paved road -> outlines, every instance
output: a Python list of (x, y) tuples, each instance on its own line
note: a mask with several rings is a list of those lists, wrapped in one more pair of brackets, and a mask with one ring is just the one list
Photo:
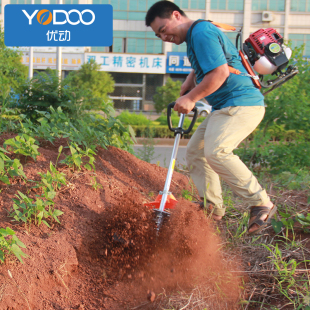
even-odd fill
[[(173, 146), (165, 145), (163, 146), (154, 146), (154, 157), (151, 161), (151, 163), (157, 164), (159, 162), (160, 167), (164, 167), (168, 168), (170, 161), (172, 153)], [(179, 146), (177, 155), (176, 166), (181, 168), (182, 169), (183, 169), (183, 165), (186, 165), (185, 155), (186, 153), (186, 146)], [(143, 152), (143, 146), (141, 145), (134, 145), (134, 150), (136, 154), (139, 154), (139, 149), (141, 154), (142, 150)]]

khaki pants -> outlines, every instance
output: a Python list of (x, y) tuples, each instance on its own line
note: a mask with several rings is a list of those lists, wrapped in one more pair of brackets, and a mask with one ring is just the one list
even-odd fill
[(189, 168), (190, 174), (198, 190), (200, 197), (206, 197), (207, 201), (214, 206), (214, 215), (224, 216), (225, 212), (225, 208), (223, 205), (222, 193), (220, 181), (220, 177), (228, 184), (235, 193), (244, 199), (245, 203), (249, 206), (256, 206), (265, 205), (269, 200), (266, 191), (262, 189), (257, 180), (239, 157), (233, 154), (233, 150), (256, 128), (263, 118), (265, 111), (264, 106), (241, 106), (237, 107), (228, 107), (212, 112), (200, 125), (188, 143), (186, 156), (187, 164)]

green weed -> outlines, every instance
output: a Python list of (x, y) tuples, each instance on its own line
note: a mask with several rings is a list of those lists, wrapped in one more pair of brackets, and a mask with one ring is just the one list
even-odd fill
[(26, 246), (20, 241), (16, 235), (15, 231), (14, 231), (8, 227), (6, 229), (2, 228), (0, 228), (0, 260), (3, 264), (5, 257), (11, 253), (13, 253), (23, 264), (22, 257), (27, 257), (27, 255), (20, 249), (22, 248), (26, 248)]
[(91, 184), (90, 184), (95, 191), (97, 191), (99, 189), (103, 188), (101, 184), (97, 182), (97, 180), (96, 176), (92, 176), (92, 180)]
[(5, 141), (3, 145), (5, 149), (8, 145), (10, 150), (16, 154), (20, 154), (25, 156), (27, 157), (29, 156), (36, 160), (36, 157), (41, 154), (38, 151), (39, 146), (36, 144), (36, 140), (32, 137), (26, 134), (22, 134), (21, 136), (19, 135), (14, 138), (9, 139)]
[(14, 195), (18, 198), (13, 200), (14, 204), (13, 205), (13, 210), (9, 211), (9, 216), (15, 218), (13, 219), (19, 222), (21, 221), (25, 223), (25, 225), (29, 224), (29, 229), (33, 221), (36, 226), (38, 226), (42, 223), (49, 227), (51, 226), (44, 220), (50, 218), (55, 221), (60, 223), (58, 216), (62, 215), (63, 212), (54, 208), (54, 202), (50, 199), (46, 199), (42, 197), (36, 199), (35, 201), (22, 193), (18, 190), (18, 194)]
[(193, 199), (193, 197), (190, 191), (185, 189), (183, 189), (181, 193), (182, 197), (186, 199), (187, 200), (192, 201)]
[(296, 223), (300, 223), (301, 227), (305, 232), (309, 232), (310, 220), (310, 212), (306, 215), (299, 213), (295, 213), (297, 214), (293, 215), (289, 213), (278, 211), (281, 217), (282, 217), (281, 220), (277, 220), (273, 219), (271, 221), (272, 226), (275, 232), (278, 233), (282, 230), (283, 226), (286, 230), (286, 234), (287, 236), (289, 230), (293, 231), (295, 222)]
[(149, 163), (156, 158), (154, 156), (155, 152), (155, 149), (154, 144), (155, 146), (155, 141), (153, 137), (153, 131), (151, 127), (147, 127), (145, 130), (144, 134), (144, 138), (142, 141), (142, 148), (137, 150), (137, 157), (144, 161), (148, 162)]
[(295, 274), (298, 266), (301, 264), (309, 263), (309, 260), (305, 260), (301, 262), (297, 262), (294, 258), (287, 261), (282, 255), (277, 243), (275, 246), (271, 245), (262, 244), (272, 255), (270, 256), (271, 262), (277, 271), (277, 274), (273, 276), (277, 282), (277, 287), (280, 293), (290, 301), (294, 305), (294, 309), (303, 309), (308, 304), (303, 304), (309, 294), (309, 280), (306, 275), (302, 275), (301, 277), (297, 278)]
[(41, 181), (37, 184), (36, 188), (42, 188), (45, 198), (53, 199), (56, 195), (56, 191), (60, 189), (62, 185), (66, 185), (66, 175), (63, 173), (58, 171), (54, 165), (50, 161), (50, 170), (45, 173), (38, 173), (41, 177)]
[(17, 159), (12, 160), (6, 155), (7, 151), (0, 147), (0, 180), (4, 183), (9, 185), (10, 183), (9, 177), (19, 176), (27, 180), (26, 176), (23, 171), (23, 167), (19, 160)]
[[(69, 166), (69, 167), (74, 169), (76, 166), (80, 171), (83, 166), (88, 170), (95, 170), (94, 162), (95, 160), (94, 154), (95, 156), (96, 154), (92, 149), (88, 148), (85, 151), (81, 148), (75, 143), (72, 143), (69, 147), (71, 154), (71, 155), (66, 156), (66, 158), (60, 162)], [(84, 164), (83, 161), (84, 157), (88, 158), (88, 163)]]

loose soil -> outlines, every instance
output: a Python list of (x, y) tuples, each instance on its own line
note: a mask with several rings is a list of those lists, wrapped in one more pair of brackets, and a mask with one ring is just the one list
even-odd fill
[[(35, 309), (39, 310), (52, 309), (66, 310), (77, 309), (156, 309), (158, 305), (157, 300), (163, 301), (170, 293), (181, 291), (190, 291), (196, 287), (205, 287), (201, 294), (203, 299), (210, 309), (236, 309), (239, 298), (239, 280), (230, 270), (239, 270), (235, 263), (228, 262), (220, 248), (222, 241), (206, 215), (193, 203), (180, 197), (183, 189), (191, 190), (188, 178), (182, 174), (174, 171), (171, 189), (178, 202), (169, 219), (165, 222), (158, 235), (156, 233), (153, 210), (143, 206), (145, 202), (153, 201), (164, 186), (167, 169), (140, 160), (128, 152), (110, 146), (107, 150), (98, 149), (95, 165), (97, 171), (91, 172), (86, 170), (74, 171), (63, 165), (58, 164), (58, 169), (66, 174), (67, 185), (62, 187), (55, 198), (55, 208), (65, 212), (60, 218), (61, 224), (51, 222), (51, 229), (44, 225), (27, 227), (23, 224), (12, 221), (7, 211), (12, 208), (14, 195), (19, 191), (34, 197), (39, 191), (31, 189), (31, 182), (26, 184), (20, 179), (14, 179), (10, 186), (0, 183), (1, 196), (0, 201), (1, 227), (9, 227), (16, 231), (18, 237), (27, 247), (24, 251), (28, 256), (22, 265), (14, 256), (9, 256), (0, 267), (0, 309), (12, 310)], [(39, 172), (47, 173), (50, 162), (56, 163), (59, 145), (67, 145), (66, 139), (59, 139), (54, 144), (44, 141), (40, 141), (39, 155), (36, 160), (21, 158), (27, 179), (40, 180)], [(3, 135), (0, 139), (0, 146), (7, 139), (14, 135)]]

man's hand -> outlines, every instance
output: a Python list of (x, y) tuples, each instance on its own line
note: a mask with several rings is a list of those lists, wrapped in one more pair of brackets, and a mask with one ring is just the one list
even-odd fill
[(176, 100), (176, 103), (174, 107), (174, 110), (180, 112), (178, 113), (187, 114), (194, 108), (195, 105), (195, 102), (191, 100), (186, 95), (181, 97)]

